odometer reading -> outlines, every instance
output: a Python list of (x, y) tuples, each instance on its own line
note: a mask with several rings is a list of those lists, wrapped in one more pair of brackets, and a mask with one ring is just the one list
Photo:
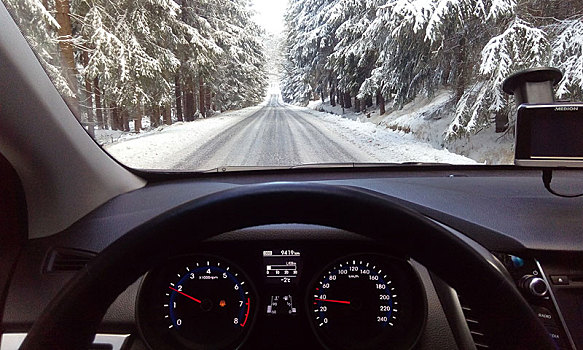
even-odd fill
[[(406, 342), (410, 342), (406, 325), (411, 319), (410, 315), (403, 321), (401, 315), (401, 285), (410, 268), (405, 262), (374, 255), (359, 255), (342, 259), (326, 268), (313, 284), (308, 300), (308, 306), (311, 310), (313, 326), (324, 344), (331, 349), (374, 349), (382, 346), (390, 348), (401, 348)], [(410, 304), (410, 296), (405, 296), (406, 304)]]

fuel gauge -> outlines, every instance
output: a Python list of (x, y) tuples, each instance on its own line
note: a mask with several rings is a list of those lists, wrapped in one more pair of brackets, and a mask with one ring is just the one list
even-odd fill
[(297, 312), (292, 295), (275, 295), (271, 297), (270, 302), (267, 308), (267, 315), (295, 315)]

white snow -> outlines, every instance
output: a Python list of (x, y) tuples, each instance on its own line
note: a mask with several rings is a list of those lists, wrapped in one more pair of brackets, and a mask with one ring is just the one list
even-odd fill
[[(446, 133), (455, 115), (455, 106), (451, 104), (452, 92), (444, 89), (437, 92), (433, 98), (419, 97), (399, 110), (388, 110), (387, 114), (380, 116), (378, 108), (373, 108), (363, 113), (355, 113), (349, 110), (342, 111), (342, 108), (338, 105), (334, 107), (330, 106), (328, 101), (324, 104), (320, 101), (311, 101), (308, 106), (312, 109), (340, 115), (343, 119), (357, 123), (365, 123), (377, 133), (387, 132), (399, 134), (403, 139), (411, 139), (423, 144), (430, 146), (436, 150), (458, 155), (472, 159), (474, 163), (487, 164), (513, 164), (514, 144), (512, 134), (496, 134), (493, 125), (480, 131), (476, 134), (449, 141), (445, 140)], [(454, 160), (448, 163), (456, 164), (461, 163)], [(416, 161), (422, 161), (417, 156)]]
[[(411, 162), (445, 163), (452, 164), (477, 164), (472, 159), (450, 152), (446, 149), (436, 149), (428, 143), (419, 140), (409, 133), (394, 131), (382, 125), (378, 125), (367, 121), (367, 115), (358, 116), (353, 113), (348, 118), (333, 114), (313, 111), (308, 111), (321, 121), (321, 125), (334, 133), (338, 133), (345, 139), (367, 153), (379, 162), (394, 162), (398, 163)], [(293, 106), (292, 109), (306, 111), (305, 108)]]
[[(164, 126), (151, 131), (138, 134), (108, 135), (108, 137), (117, 137), (117, 141), (105, 146), (106, 151), (123, 163), (133, 168), (146, 169), (172, 169), (189, 155), (196, 154), (196, 150), (216, 135), (263, 107), (262, 105), (238, 111), (227, 112), (208, 118), (186, 123), (177, 123), (171, 126)], [(347, 119), (340, 116), (318, 112), (307, 108), (293, 106), (289, 106), (293, 111), (310, 114), (313, 118), (309, 122), (343, 143), (349, 143), (356, 146), (362, 153), (368, 155), (361, 162), (422, 162), (460, 164), (476, 164), (473, 160), (447, 151), (436, 149), (427, 143), (417, 140), (413, 135), (395, 131), (367, 122)]]
[[(183, 161), (185, 157), (193, 153), (199, 147), (217, 134), (240, 121), (261, 108), (261, 105), (240, 110), (227, 112), (203, 119), (198, 119), (192, 122), (179, 122), (169, 126), (163, 126), (148, 132), (133, 135), (126, 133), (117, 137), (117, 142), (103, 146), (105, 150), (115, 158), (129, 167), (141, 169), (172, 169), (177, 164)], [(112, 132), (116, 134), (120, 132)]]

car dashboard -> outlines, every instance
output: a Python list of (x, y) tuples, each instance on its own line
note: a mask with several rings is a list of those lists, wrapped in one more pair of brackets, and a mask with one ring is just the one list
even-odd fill
[[(489, 337), (480, 326), (480, 318), (456, 291), (399, 247), (385, 246), (358, 234), (330, 227), (290, 223), (253, 227), (227, 232), (192, 246), (174, 242), (181, 252), (160, 263), (130, 286), (111, 306), (101, 324), (94, 345), (98, 349), (294, 348), (478, 349), (489, 348)], [(301, 182), (356, 187), (384, 194), (438, 223), (496, 264), (502, 265), (560, 349), (583, 348), (583, 273), (582, 200), (556, 198), (544, 191), (538, 170), (507, 168), (439, 168), (409, 169), (314, 170), (204, 175), (180, 178), (169, 176), (152, 177), (148, 186), (112, 199), (64, 231), (49, 237), (30, 240), (23, 249), (10, 281), (2, 317), (2, 350), (16, 348), (40, 313), (78, 270), (82, 269), (101, 251), (133, 228), (182, 204), (221, 191), (251, 184), (281, 182)], [(577, 189), (580, 172), (558, 172), (554, 183), (568, 189)], [(391, 221), (378, 231), (395, 234)], [(475, 276), (458, 276), (470, 280)]]

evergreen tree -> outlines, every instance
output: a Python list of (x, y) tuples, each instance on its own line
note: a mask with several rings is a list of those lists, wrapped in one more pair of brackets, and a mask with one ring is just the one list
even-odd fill
[(582, 57), (583, 47), (582, 3), (574, 0), (559, 1), (555, 0), (393, 0), (315, 0), (299, 1), (295, 0), (290, 3), (286, 16), (288, 27), (285, 44), (285, 70), (282, 82), (282, 93), (285, 100), (305, 104), (324, 88), (337, 86), (339, 100), (346, 108), (354, 106), (357, 111), (362, 109), (361, 99), (369, 101), (373, 95), (384, 112), (385, 101), (397, 109), (421, 95), (430, 98), (439, 88), (452, 91), (452, 104), (456, 106), (451, 116), (452, 121), (445, 138), (457, 138), (476, 131), (490, 124), (495, 117), (512, 115), (510, 99), (501, 92), (502, 81), (509, 75), (522, 69), (553, 64), (565, 71), (565, 78), (559, 86), (558, 94), (564, 98), (580, 98), (583, 85)]
[[(98, 0), (57, 0), (53, 2), (36, 0), (17, 1), (9, 0), (8, 6), (27, 31), (26, 35), (60, 92), (67, 98), (84, 107), (83, 120), (92, 120), (92, 115), (96, 115), (102, 128), (106, 125), (105, 116), (109, 115), (112, 127), (129, 131), (129, 121), (134, 120), (135, 129), (139, 131), (142, 115), (149, 115), (152, 126), (172, 122), (170, 110), (174, 106), (177, 119), (193, 120), (196, 114), (195, 104), (202, 115), (213, 109), (239, 108), (260, 102), (264, 94), (266, 85), (265, 57), (261, 43), (261, 30), (251, 21), (249, 0), (210, 1), (206, 0), (122, 0), (118, 1)], [(29, 23), (42, 23), (31, 27)], [(109, 112), (104, 115), (102, 109)]]
[(552, 65), (563, 71), (564, 77), (557, 89), (558, 96), (562, 98), (568, 98), (574, 101), (581, 101), (583, 98), (583, 15), (575, 18), (563, 20), (551, 28), (551, 32), (553, 33), (555, 38), (552, 43)]
[[(28, 42), (33, 49), (58, 91), (64, 96), (73, 98), (77, 95), (69, 86), (65, 78), (61, 69), (62, 64), (58, 46), (57, 33), (59, 25), (54, 15), (45, 6), (41, 0), (6, 0), (5, 3), (17, 24), (22, 28), (27, 28), (24, 34)], [(30, 27), (30, 23), (36, 24)]]

